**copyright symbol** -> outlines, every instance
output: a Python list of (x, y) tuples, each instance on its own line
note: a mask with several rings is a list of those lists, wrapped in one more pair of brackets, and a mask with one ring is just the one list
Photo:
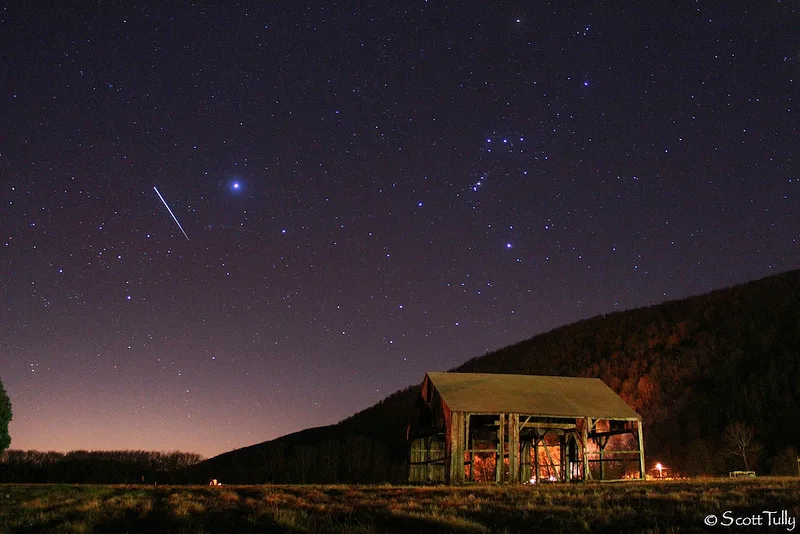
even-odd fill
[(705, 516), (704, 521), (705, 525), (710, 526), (714, 526), (718, 523), (718, 519), (716, 515), (712, 514)]

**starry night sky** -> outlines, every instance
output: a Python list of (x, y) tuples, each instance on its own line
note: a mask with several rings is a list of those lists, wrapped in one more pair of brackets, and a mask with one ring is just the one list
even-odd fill
[[(582, 318), (672, 300), (800, 267), (800, 185), (798, 99), (800, 70), (800, 8), (793, 2), (562, 2), (411, 2), (272, 2), (251, 6), (199, 2), (182, 7), (103, 2), (86, 9), (9, 4), (0, 10), (0, 199), (0, 376), (13, 403), (12, 448), (48, 450), (93, 449), (179, 449), (209, 456), (343, 418), (421, 379), (427, 370), (447, 370), (475, 356)], [(185, 237), (154, 189), (159, 191), (185, 230)]]

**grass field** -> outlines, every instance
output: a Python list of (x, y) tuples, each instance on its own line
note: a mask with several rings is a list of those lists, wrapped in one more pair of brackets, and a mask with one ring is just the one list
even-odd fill
[[(0, 484), (0, 532), (316, 532), (361, 533), (384, 532), (636, 532), (664, 533), (683, 532), (800, 532), (800, 525), (774, 525), (782, 518), (800, 519), (800, 480), (787, 478), (763, 478), (743, 480), (715, 479), (696, 481), (637, 482), (614, 484), (515, 486), (416, 487), (396, 486), (174, 486), (41, 485)], [(713, 513), (721, 523), (706, 527), (704, 519)], [(735, 520), (748, 526), (724, 525)], [(763, 511), (778, 512), (770, 516)]]

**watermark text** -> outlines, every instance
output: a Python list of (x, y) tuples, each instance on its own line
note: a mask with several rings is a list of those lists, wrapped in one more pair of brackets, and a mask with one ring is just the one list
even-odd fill
[(796, 524), (796, 518), (790, 515), (787, 510), (774, 511), (766, 510), (752, 514), (738, 514), (731, 510), (727, 510), (718, 515), (716, 514), (709, 514), (704, 519), (704, 524), (708, 526), (733, 527), (755, 527), (782, 528), (789, 532), (794, 531)]

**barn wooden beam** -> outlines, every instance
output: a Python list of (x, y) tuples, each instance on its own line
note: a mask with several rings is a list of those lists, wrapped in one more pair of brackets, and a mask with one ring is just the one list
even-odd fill
[(452, 412), (451, 418), (450, 441), (451, 439), (450, 454), (450, 484), (459, 484), (464, 483), (464, 412)]
[(643, 480), (645, 479), (645, 464), (644, 447), (642, 425), (642, 420), (637, 421), (638, 443), (639, 448), (640, 468), (640, 479)]
[(586, 417), (583, 421), (582, 430), (582, 441), (583, 463), (583, 468), (584, 472), (583, 481), (587, 483), (590, 476), (590, 472), (588, 458), (588, 429), (592, 426), (591, 422), (591, 418)]
[(519, 414), (515, 413), (508, 414), (508, 422), (509, 442), (508, 446), (509, 450), (509, 482), (514, 483), (518, 483), (520, 474), (519, 469)]
[(533, 421), (531, 422), (527, 422), (522, 425), (521, 424), (521, 428), (536, 428), (555, 429), (570, 430), (576, 428), (576, 425), (573, 423), (559, 423), (539, 422)]
[(600, 470), (600, 480), (604, 480), (605, 476), (605, 472), (604, 451), (609, 439), (610, 438), (607, 436), (596, 438), (599, 448)]
[(521, 481), (528, 482), (531, 478), (531, 465), (530, 461), (531, 451), (531, 440), (526, 440), (522, 442), (521, 463)]
[(506, 418), (504, 413), (500, 413), (497, 433), (496, 473), (495, 474), (496, 482), (500, 483), (504, 482), (504, 478), (505, 436), (505, 422)]
[(545, 438), (549, 430), (546, 430), (540, 434), (541, 437), (542, 447), (547, 458), (546, 466), (547, 468), (548, 482), (552, 474), (554, 470), (558, 475), (558, 471), (556, 468), (555, 463), (551, 455)]
[[(640, 453), (639, 449), (631, 450), (618, 450), (612, 449), (610, 450), (604, 451), (604, 455), (627, 454), (638, 454)], [(601, 454), (597, 451), (589, 451), (589, 455), (598, 455)]]
[(469, 473), (468, 480), (473, 482), (474, 478), (473, 465), (474, 461), (474, 457), (472, 441), (472, 437), (470, 431), (470, 426), (471, 414), (466, 412), (465, 417), (464, 432), (465, 436), (464, 445), (468, 448), (469, 452), (467, 453), (469, 457)]

